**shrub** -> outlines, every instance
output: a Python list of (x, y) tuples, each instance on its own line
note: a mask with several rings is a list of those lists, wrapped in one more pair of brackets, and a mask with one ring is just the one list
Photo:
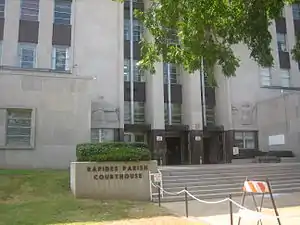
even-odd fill
[(146, 144), (142, 143), (133, 143), (117, 142), (112, 143), (86, 143), (77, 145), (76, 150), (77, 161), (101, 162), (106, 161), (147, 161), (151, 159), (151, 154)]

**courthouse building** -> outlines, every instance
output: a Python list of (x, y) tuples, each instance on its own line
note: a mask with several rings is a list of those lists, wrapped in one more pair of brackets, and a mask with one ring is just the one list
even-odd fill
[[(299, 102), (297, 92), (300, 82), (299, 64), (291, 58), (291, 50), (295, 42), (295, 36), (300, 30), (300, 5), (286, 6), (281, 17), (269, 27), (273, 37), (272, 46), (275, 62), (274, 68), (260, 68), (249, 56), (249, 52), (244, 45), (234, 46), (235, 53), (241, 58), (241, 65), (238, 69), (236, 77), (226, 79), (222, 74), (220, 68), (214, 68), (219, 88), (210, 88), (197, 70), (194, 74), (189, 74), (179, 65), (160, 63), (155, 64), (156, 74), (151, 75), (146, 71), (140, 71), (136, 65), (141, 56), (140, 39), (145, 33), (141, 23), (131, 14), (135, 8), (145, 10), (150, 2), (139, 0), (126, 1), (122, 4), (111, 0), (0, 0), (0, 134), (0, 167), (34, 167), (67, 168), (70, 161), (76, 160), (75, 149), (77, 143), (113, 141), (144, 142), (148, 144), (155, 157), (161, 156), (164, 164), (190, 164), (230, 162), (232, 157), (232, 147), (239, 147), (239, 157), (251, 157), (256, 151), (274, 149), (292, 150), (296, 153), (300, 153), (298, 148), (300, 140), (298, 120), (299, 116), (298, 108)], [(270, 145), (269, 139), (276, 135), (284, 138), (284, 143), (279, 145)]]

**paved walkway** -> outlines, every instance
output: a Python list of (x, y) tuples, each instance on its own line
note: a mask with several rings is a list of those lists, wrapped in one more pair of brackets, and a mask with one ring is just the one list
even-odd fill
[[(227, 202), (222, 203), (218, 204), (203, 204), (196, 201), (189, 201), (188, 207), (189, 213), (189, 217), (194, 221), (206, 221), (213, 225), (229, 225), (229, 203)], [(289, 194), (274, 195), (276, 204), (279, 209), (280, 216), (284, 217), (295, 216), (299, 216), (299, 218), (294, 218), (287, 221), (285, 217), (282, 220), (282, 225), (289, 225), (300, 224), (300, 193), (295, 193)], [(163, 203), (162, 205), (172, 212), (179, 216), (185, 216), (185, 202), (172, 202), (170, 203)], [(256, 224), (258, 218), (249, 218), (249, 212), (248, 215), (241, 225)], [(245, 204), (245, 207), (251, 210), (255, 210), (251, 197), (247, 197)], [(271, 200), (268, 196), (264, 201), (264, 208), (272, 208)], [(264, 225), (269, 225), (277, 224), (276, 219), (264, 219)], [(238, 207), (233, 207), (233, 211), (235, 214), (238, 213), (239, 209)], [(273, 211), (265, 209), (264, 213), (267, 213), (273, 215)], [(241, 199), (239, 198), (233, 198), (234, 201), (240, 203)], [(221, 200), (220, 199), (208, 200), (211, 201)], [(257, 196), (256, 199), (259, 202), (260, 199)], [(235, 225), (237, 224), (235, 221)], [(246, 223), (244, 222), (249, 221)]]

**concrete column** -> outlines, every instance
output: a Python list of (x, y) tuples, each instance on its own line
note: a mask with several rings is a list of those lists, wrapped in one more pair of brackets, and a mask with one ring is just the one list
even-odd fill
[(183, 101), (182, 105), (183, 115), (183, 124), (189, 125), (189, 148), (190, 162), (193, 164), (200, 164), (200, 156), (203, 160), (203, 137), (202, 112), (201, 87), (201, 78), (200, 73), (201, 72), (197, 71), (192, 74), (187, 73), (183, 70), (181, 78)]
[(37, 46), (37, 67), (40, 68), (50, 68), (52, 67), (51, 63), (52, 53), (52, 39), (53, 21), (53, 17), (54, 1), (40, 1), (39, 26), (39, 43)]
[(19, 65), (18, 54), (18, 37), (19, 29), (20, 7), (20, 0), (15, 0), (13, 1), (6, 1), (5, 10), (5, 18), (4, 33), (3, 40), (2, 59), (2, 63), (3, 65), (12, 66), (17, 66)]

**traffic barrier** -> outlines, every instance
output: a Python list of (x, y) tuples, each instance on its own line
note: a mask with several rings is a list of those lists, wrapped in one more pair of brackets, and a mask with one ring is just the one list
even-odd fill
[[(261, 213), (262, 208), (265, 195), (265, 194), (269, 194), (271, 199), (273, 208), (276, 216), (277, 216), (277, 219), (278, 225), (282, 225), (280, 220), (279, 215), (272, 192), (270, 183), (268, 179), (265, 180), (267, 181), (249, 181), (246, 177), (243, 188), (242, 204), (240, 205), (244, 206), (245, 200), (248, 193), (252, 196), (253, 203), (257, 212)], [(259, 206), (258, 205), (256, 200), (254, 194), (260, 194), (262, 195)], [(259, 219), (257, 225), (262, 225), (262, 221), (263, 220)], [(238, 221), (238, 225), (240, 225), (242, 217), (239, 217)]]

